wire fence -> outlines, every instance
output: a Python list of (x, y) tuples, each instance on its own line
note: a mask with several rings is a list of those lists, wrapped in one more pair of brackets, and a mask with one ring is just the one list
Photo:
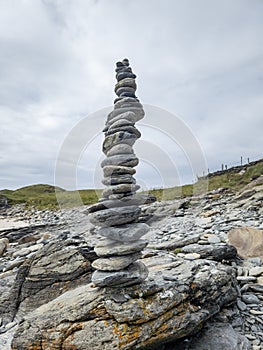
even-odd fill
[[(243, 166), (247, 165), (251, 165), (255, 164), (263, 159), (262, 155), (259, 155), (261, 156), (251, 158), (249, 157), (240, 156), (240, 158), (239, 162), (232, 162), (229, 166), (229, 164), (222, 163), (221, 166), (220, 170), (210, 171), (210, 169), (207, 169), (207, 174), (208, 176), (214, 174), (222, 173), (226, 172), (231, 169), (235, 169), (236, 168), (238, 170), (242, 168)], [(203, 172), (203, 176), (206, 176), (205, 172), (204, 174)]]

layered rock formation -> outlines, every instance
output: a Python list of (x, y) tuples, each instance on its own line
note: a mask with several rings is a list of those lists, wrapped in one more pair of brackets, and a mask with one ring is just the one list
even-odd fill
[(134, 153), (132, 146), (141, 135), (139, 131), (135, 126), (136, 122), (143, 118), (144, 114), (143, 107), (135, 95), (136, 87), (135, 80), (136, 76), (132, 71), (128, 60), (124, 58), (123, 62), (117, 62), (116, 74), (117, 82), (115, 89), (117, 97), (114, 102), (114, 109), (108, 116), (104, 130), (105, 136), (103, 144), (103, 151), (106, 157), (101, 164), (104, 175), (102, 182), (106, 187), (102, 193), (101, 202), (90, 208), (90, 221), (95, 225), (100, 227), (97, 233), (103, 238), (95, 248), (95, 252), (99, 257), (92, 265), (96, 270), (92, 276), (92, 280), (95, 286), (111, 286), (122, 287), (139, 283), (147, 278), (148, 271), (143, 263), (136, 261), (142, 257), (141, 251), (147, 246), (147, 241), (141, 239), (149, 230), (149, 225), (137, 222), (141, 212), (138, 205), (145, 202), (145, 196), (139, 196), (135, 194), (139, 188), (134, 177), (135, 171), (134, 167), (138, 164), (139, 160)]
[(66, 293), (28, 314), (17, 330), (12, 345), (12, 350), (48, 350), (52, 349), (105, 350), (119, 349), (123, 350), (162, 349), (162, 344), (188, 335), (200, 329), (204, 321), (208, 319), (220, 310), (222, 306), (235, 300), (237, 294), (234, 268), (206, 260), (186, 261), (176, 258), (173, 254), (163, 253), (142, 259), (149, 270), (149, 278), (138, 286), (136, 285), (118, 289), (114, 288), (91, 288), (91, 284), (84, 285)]

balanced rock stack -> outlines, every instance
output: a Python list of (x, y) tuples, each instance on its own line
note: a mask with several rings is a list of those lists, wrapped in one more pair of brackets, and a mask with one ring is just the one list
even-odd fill
[(108, 116), (104, 130), (105, 136), (103, 144), (103, 151), (107, 158), (101, 164), (104, 176), (102, 183), (107, 186), (102, 193), (102, 197), (97, 204), (89, 208), (90, 220), (95, 226), (99, 226), (98, 234), (104, 238), (95, 246), (95, 252), (100, 257), (91, 264), (97, 270), (93, 273), (92, 281), (95, 286), (106, 287), (123, 287), (142, 282), (148, 276), (148, 270), (142, 262), (137, 261), (142, 255), (141, 251), (146, 247), (147, 241), (140, 238), (149, 231), (149, 225), (137, 222), (141, 211), (139, 205), (153, 200), (151, 198), (135, 193), (140, 187), (133, 176), (136, 172), (134, 168), (139, 161), (135, 155), (132, 147), (141, 134), (135, 126), (136, 122), (144, 117), (143, 107), (135, 95), (136, 88), (135, 75), (129, 65), (128, 58), (121, 62), (117, 62), (116, 74), (117, 82), (115, 89), (117, 97), (114, 102), (114, 109)]

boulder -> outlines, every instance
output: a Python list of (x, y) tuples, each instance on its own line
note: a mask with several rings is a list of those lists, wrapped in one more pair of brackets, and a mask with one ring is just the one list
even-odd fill
[(92, 284), (87, 284), (66, 292), (54, 300), (29, 313), (19, 325), (12, 343), (12, 350), (46, 350), (50, 349), (107, 350), (117, 349), (126, 350), (131, 349), (154, 348), (158, 349), (164, 344), (192, 334), (201, 328), (204, 322), (218, 312), (223, 306), (235, 300), (237, 295), (236, 289), (235, 270), (231, 267), (212, 261), (199, 259), (194, 261), (185, 261), (163, 251), (140, 260), (149, 268), (149, 278), (139, 285), (120, 288), (94, 288)]
[(201, 333), (199, 337), (194, 338), (188, 350), (220, 350), (224, 349), (229, 350), (251, 350), (251, 345), (247, 338), (234, 330), (232, 326), (228, 324), (216, 323), (212, 323)]
[(0, 257), (3, 255), (7, 248), (9, 244), (9, 240), (6, 238), (1, 238), (0, 241)]
[(263, 230), (259, 230), (252, 227), (243, 227), (239, 228), (236, 228), (229, 231), (228, 236), (229, 243), (234, 246), (235, 246), (240, 257), (245, 258), (259, 257), (263, 260)]

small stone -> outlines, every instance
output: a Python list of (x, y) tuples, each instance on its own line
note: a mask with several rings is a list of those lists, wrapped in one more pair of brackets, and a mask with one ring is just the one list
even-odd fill
[(219, 237), (215, 235), (210, 235), (208, 238), (208, 242), (214, 244), (222, 242), (221, 241)]
[(122, 155), (118, 155), (112, 156), (107, 158), (102, 161), (101, 166), (102, 167), (110, 165), (119, 166), (134, 167), (139, 164), (139, 160), (135, 155), (131, 154), (120, 154)]
[(99, 211), (89, 214), (90, 216), (90, 222), (95, 225), (102, 226), (113, 226), (125, 224), (132, 222), (138, 219), (139, 216), (141, 212), (141, 209), (136, 206), (127, 206), (125, 207), (120, 207), (107, 209)]
[(143, 118), (145, 114), (144, 110), (142, 108), (130, 107), (124, 107), (126, 108), (121, 108), (114, 110), (108, 114), (107, 125), (111, 125), (112, 124), (118, 120), (124, 118), (130, 121), (136, 122)]
[(125, 184), (120, 184), (109, 186), (102, 192), (102, 196), (106, 198), (113, 194), (124, 193), (131, 192), (135, 192), (141, 187), (138, 185), (131, 184), (123, 183)]
[(95, 286), (102, 287), (123, 287), (132, 285), (140, 283), (147, 278), (148, 274), (148, 270), (145, 265), (141, 262), (135, 262), (127, 267), (126, 269), (120, 271), (112, 272), (99, 271), (97, 270), (93, 273), (92, 277), (92, 281)]
[(201, 256), (200, 254), (196, 253), (187, 253), (189, 254), (185, 254), (184, 258), (187, 260), (195, 260), (200, 258)]
[(128, 72), (124, 72), (120, 71), (120, 73), (119, 71), (117, 75), (116, 73), (116, 77), (117, 81), (119, 81), (123, 79), (128, 78), (136, 79), (136, 75), (134, 73)]
[(98, 270), (107, 271), (118, 271), (123, 269), (127, 267), (132, 263), (141, 258), (142, 254), (140, 251), (139, 253), (137, 253), (126, 255), (103, 258), (96, 259), (92, 264), (93, 267)]
[(263, 277), (259, 277), (258, 276), (257, 281), (258, 284), (263, 286)]
[(118, 144), (109, 149), (111, 150), (109, 150), (106, 154), (108, 158), (109, 157), (114, 155), (125, 154), (134, 154), (134, 152), (132, 146), (127, 144)]
[(243, 294), (242, 296), (242, 300), (247, 304), (259, 304), (260, 302), (256, 295), (252, 294)]
[(132, 175), (136, 173), (136, 170), (130, 167), (120, 166), (115, 166), (112, 165), (108, 166), (104, 166), (103, 169), (104, 176), (107, 177), (115, 175), (123, 175), (130, 174)]
[(134, 135), (137, 139), (141, 137), (141, 134), (137, 128), (133, 126), (122, 126), (124, 127), (120, 127), (113, 129), (109, 129), (105, 134), (106, 136), (114, 134), (118, 132), (124, 131), (122, 132), (127, 132)]
[(127, 97), (125, 97), (119, 100), (119, 101), (115, 103), (114, 108), (114, 109), (126, 107), (132, 107), (143, 108), (142, 104), (141, 104), (137, 98)]
[(111, 124), (109, 128), (108, 128), (109, 130), (119, 128), (117, 127), (130, 126), (134, 126), (134, 123), (124, 118), (117, 120), (115, 123)]
[(261, 311), (252, 309), (248, 311), (250, 312), (250, 313), (254, 315), (263, 315), (263, 311)]
[(249, 271), (249, 275), (252, 276), (259, 276), (263, 274), (263, 266), (255, 266), (257, 267), (252, 267)]
[(237, 302), (237, 307), (240, 309), (238, 310), (244, 311), (248, 308), (247, 307), (245, 303), (238, 299)]
[(130, 97), (136, 98), (135, 91), (136, 93), (136, 88), (131, 87), (127, 87), (128, 86), (124, 87), (119, 87), (116, 91), (116, 95), (119, 97), (123, 97), (121, 98), (129, 96)]
[(245, 283), (252, 282), (256, 281), (256, 277), (252, 276), (237, 276), (237, 280), (240, 282)]
[(148, 242), (144, 240), (140, 240), (129, 242), (117, 242), (109, 239), (105, 239), (105, 240), (99, 242), (94, 249), (96, 253), (99, 257), (106, 257), (124, 255), (135, 253), (141, 251), (146, 247)]
[(0, 241), (0, 258), (3, 255), (9, 245), (9, 240), (6, 238), (1, 238)]
[(119, 144), (127, 144), (131, 146), (134, 144), (137, 139), (136, 135), (125, 131), (119, 131), (111, 135), (106, 136), (103, 143), (103, 147), (102, 148), (104, 153), (107, 154), (111, 148)]
[(134, 89), (138, 88), (137, 87), (135, 80), (131, 78), (128, 78), (124, 79), (120, 81), (115, 85), (115, 89), (114, 90), (118, 96), (117, 90), (118, 92), (118, 89), (123, 87), (127, 88), (125, 87), (130, 87)]
[(90, 213), (105, 209), (112, 208), (127, 206), (136, 205), (141, 205), (155, 202), (156, 201), (155, 197), (149, 194), (150, 195), (138, 194), (132, 194), (134, 195), (125, 196), (121, 196), (121, 198), (112, 200), (110, 199), (104, 200), (106, 199), (100, 201), (99, 203), (95, 204), (88, 208), (87, 212)]
[(112, 177), (114, 176), (104, 178), (102, 179), (102, 183), (107, 186), (110, 185), (115, 185), (127, 183), (128, 184), (135, 184), (136, 180), (135, 179), (132, 175), (128, 174), (123, 174), (125, 175), (120, 175), (117, 177)]
[(98, 232), (98, 234), (107, 238), (115, 240), (122, 242), (129, 242), (136, 241), (142, 237), (144, 235), (149, 232), (150, 229), (148, 225), (144, 223), (135, 223), (133, 224), (132, 224), (114, 227), (114, 226), (107, 228), (100, 228)]

